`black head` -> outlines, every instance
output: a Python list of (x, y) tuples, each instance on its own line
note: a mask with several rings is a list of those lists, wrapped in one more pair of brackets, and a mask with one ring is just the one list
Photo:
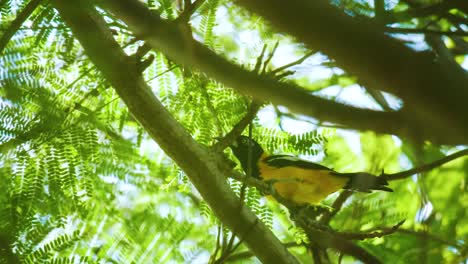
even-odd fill
[(257, 163), (260, 158), (264, 152), (261, 146), (254, 140), (246, 136), (239, 136), (235, 142), (230, 146), (234, 154), (241, 164), (243, 169), (247, 174), (248, 166), (249, 144), (251, 148), (252, 173), (252, 177), (259, 178), (259, 169)]

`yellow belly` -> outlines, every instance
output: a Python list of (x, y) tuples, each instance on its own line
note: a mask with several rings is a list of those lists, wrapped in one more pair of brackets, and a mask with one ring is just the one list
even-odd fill
[(324, 199), (330, 194), (339, 190), (344, 187), (348, 179), (330, 174), (330, 171), (324, 170), (316, 170), (304, 169), (293, 167), (273, 168), (259, 165), (260, 173), (264, 180), (269, 180), (274, 179), (279, 181), (274, 184), (275, 189), (279, 195), (288, 200), (298, 204), (314, 204), (318, 203)]

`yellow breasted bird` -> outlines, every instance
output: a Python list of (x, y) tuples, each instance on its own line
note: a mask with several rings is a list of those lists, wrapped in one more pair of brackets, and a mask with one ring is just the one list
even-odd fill
[(384, 178), (375, 176), (371, 174), (363, 172), (349, 173), (340, 173), (319, 164), (314, 163), (289, 155), (268, 155), (258, 143), (245, 136), (240, 136), (230, 147), (246, 173), (248, 169), (249, 143), (251, 148), (251, 175), (256, 178), (267, 181), (274, 180), (274, 188), (279, 195), (285, 199), (300, 205), (307, 204), (315, 204), (320, 202), (330, 194), (342, 189), (350, 189), (363, 192), (370, 192), (373, 190), (379, 190), (391, 192), (394, 191), (387, 187), (388, 183)]

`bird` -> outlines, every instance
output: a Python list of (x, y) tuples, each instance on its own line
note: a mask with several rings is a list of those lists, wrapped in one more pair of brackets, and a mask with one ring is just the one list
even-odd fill
[(298, 158), (292, 155), (271, 155), (265, 152), (259, 143), (249, 137), (241, 135), (229, 146), (236, 158), (238, 159), (243, 170), (248, 174), (249, 166), (249, 144), (250, 146), (250, 158), (251, 162), (250, 175), (254, 178), (272, 183), (274, 190), (281, 198), (298, 205), (318, 204), (329, 195), (341, 189), (346, 189), (364, 192), (370, 192), (374, 190), (393, 192), (391, 188), (387, 187), (388, 183), (383, 177), (380, 177), (364, 172), (340, 173), (322, 165)]

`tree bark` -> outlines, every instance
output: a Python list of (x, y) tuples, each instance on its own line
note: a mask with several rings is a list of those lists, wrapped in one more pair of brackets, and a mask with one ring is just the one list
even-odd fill
[(123, 51), (113, 37), (103, 18), (94, 9), (80, 1), (58, 0), (53, 1), (55, 7), (86, 51), (90, 59), (110, 82), (133, 115), (170, 158), (174, 160), (186, 174), (219, 219), (235, 233), (239, 238), (243, 240), (263, 263), (297, 263), (296, 259), (272, 233), (246, 206), (240, 207), (239, 197), (235, 195), (229, 187), (226, 180), (230, 172), (227, 168), (223, 170), (219, 167), (227, 167), (219, 164), (219, 158), (204, 147), (196, 143), (187, 132), (171, 115), (154, 95), (137, 70), (136, 64)]
[[(324, 37), (332, 47), (340, 47), (339, 55), (350, 53), (343, 60), (358, 70), (350, 71), (366, 81), (369, 86), (378, 90), (393, 90), (395, 94), (412, 95), (416, 103), (406, 102), (402, 110), (394, 112), (383, 112), (353, 107), (314, 96), (294, 84), (280, 82), (255, 74), (229, 62), (194, 40), (191, 35), (184, 31), (181, 25), (163, 20), (156, 13), (149, 10), (140, 2), (133, 0), (123, 0), (117, 1), (103, 0), (98, 3), (112, 12), (126, 23), (135, 34), (145, 40), (156, 50), (160, 50), (176, 62), (202, 71), (211, 77), (239, 91), (250, 95), (259, 100), (268, 101), (285, 106), (294, 111), (327, 121), (345, 125), (360, 130), (372, 130), (379, 133), (387, 133), (415, 139), (428, 139), (435, 142), (449, 144), (462, 144), (468, 142), (468, 120), (464, 123), (459, 120), (468, 118), (460, 112), (453, 112), (455, 108), (461, 111), (459, 102), (462, 95), (453, 102), (453, 107), (444, 108), (443, 102), (444, 96), (436, 97), (441, 99), (441, 103), (434, 103), (433, 97), (429, 96), (431, 92), (412, 93), (414, 87), (423, 85), (434, 88), (434, 84), (426, 82), (419, 83), (418, 74), (413, 81), (410, 77), (411, 73), (405, 60), (387, 75), (382, 72), (394, 65), (399, 61), (393, 59), (387, 63), (385, 60), (394, 57), (415, 56), (416, 64), (426, 61), (420, 55), (400, 44), (397, 40), (384, 36), (372, 47), (372, 39), (364, 37), (360, 40), (360, 44), (371, 41), (364, 46), (371, 49), (363, 60), (365, 66), (359, 66), (353, 45), (343, 46), (341, 41)], [(431, 78), (443, 77), (444, 81), (448, 78), (437, 66), (427, 63)], [(352, 38), (356, 41), (362, 34), (354, 28), (348, 32), (345, 28), (333, 33), (357, 34)], [(449, 88), (462, 79), (458, 78), (459, 81), (437, 82), (438, 87), (443, 83)], [(378, 71), (381, 75), (373, 76), (371, 71)], [(376, 50), (383, 53), (381, 57), (374, 54)], [(380, 43), (387, 43), (382, 51)], [(320, 39), (321, 35), (315, 32), (316, 38)], [(331, 18), (327, 19), (323, 23), (328, 23)], [(316, 12), (330, 11), (326, 9)], [(408, 92), (401, 93), (405, 88)], [(398, 88), (404, 84), (404, 89)], [(403, 52), (397, 56), (398, 52)]]
[[(405, 45), (400, 41), (384, 34), (382, 27), (367, 20), (359, 20), (347, 15), (325, 0), (304, 1), (296, 0), (285, 2), (281, 0), (237, 0), (236, 2), (265, 18), (276, 28), (293, 36), (311, 48), (316, 49), (333, 58), (340, 67), (359, 78), (359, 82), (369, 88), (388, 92), (396, 95), (403, 99), (405, 113), (410, 120), (427, 120), (424, 129), (438, 134), (442, 137), (455, 137), (460, 139), (460, 143), (466, 143), (468, 139), (468, 116), (466, 112), (468, 73), (459, 66), (449, 65), (423, 52), (417, 52)], [(421, 131), (415, 131), (420, 136)]]

